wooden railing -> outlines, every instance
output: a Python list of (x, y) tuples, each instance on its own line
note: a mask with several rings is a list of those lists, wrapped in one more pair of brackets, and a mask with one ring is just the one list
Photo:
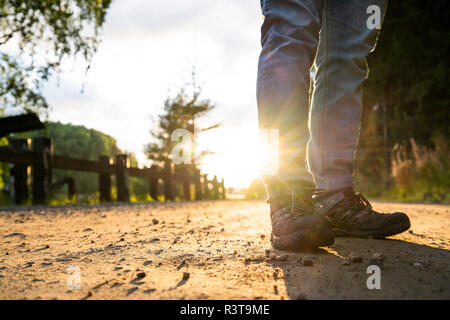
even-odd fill
[[(202, 175), (197, 168), (189, 171), (175, 172), (173, 165), (168, 164), (162, 168), (153, 166), (149, 168), (142, 168), (130, 167), (127, 155), (123, 154), (117, 155), (113, 158), (102, 154), (97, 161), (53, 154), (52, 141), (48, 138), (34, 138), (33, 143), (33, 150), (29, 150), (29, 139), (10, 139), (10, 146), (0, 147), (0, 162), (7, 162), (12, 164), (10, 172), (13, 178), (12, 189), (14, 202), (18, 204), (22, 203), (28, 198), (28, 167), (31, 166), (33, 175), (32, 192), (33, 203), (37, 204), (46, 202), (51, 196), (52, 185), (61, 184), (61, 182), (52, 183), (51, 175), (52, 169), (57, 169), (89, 172), (98, 174), (99, 180), (99, 189), (100, 201), (112, 201), (112, 191), (111, 176), (116, 175), (117, 201), (129, 202), (130, 197), (128, 177), (136, 177), (149, 180), (149, 194), (156, 202), (160, 197), (159, 186), (162, 181), (164, 200), (175, 200), (174, 188), (176, 184), (182, 185), (183, 195), (183, 200), (191, 200), (191, 185), (195, 187), (194, 200), (209, 199), (225, 199), (225, 192), (224, 179), (219, 183), (216, 177), (209, 181), (206, 175)], [(69, 194), (73, 195), (75, 189), (74, 182), (69, 178), (65, 178), (69, 185)]]

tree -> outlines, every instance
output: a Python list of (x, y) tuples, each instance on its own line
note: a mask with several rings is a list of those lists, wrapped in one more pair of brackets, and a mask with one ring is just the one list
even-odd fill
[[(42, 86), (55, 71), (59, 71), (61, 63), (65, 58), (81, 56), (89, 64), (97, 48), (99, 41), (98, 33), (105, 20), (105, 16), (112, 0), (0, 0), (0, 61), (0, 108), (15, 107), (28, 111), (32, 110), (38, 111), (49, 106), (41, 93)], [(18, 51), (14, 54), (7, 53), (6, 44), (10, 44)]]
[(372, 190), (376, 189), (383, 190), (390, 186), (389, 181), (379, 177), (391, 177), (391, 154), (394, 146), (398, 144), (404, 145), (409, 158), (413, 158), (413, 150), (409, 142), (412, 137), (419, 145), (436, 150), (443, 154), (441, 141), (448, 141), (450, 134), (448, 106), (450, 102), (448, 90), (450, 67), (449, 57), (450, 53), (450, 33), (447, 26), (450, 19), (450, 14), (447, 8), (448, 3), (444, 0), (426, 1), (416, 0), (390, 1), (389, 3), (376, 49), (368, 58), (370, 70), (368, 79), (364, 84), (364, 103), (361, 136), (358, 151), (358, 166), (360, 187)]
[[(450, 19), (450, 14), (447, 8), (448, 2), (444, 0), (426, 1), (416, 0), (390, 1), (376, 49), (368, 58), (370, 69), (369, 79), (364, 84), (365, 103), (369, 108), (365, 108), (365, 116), (374, 111), (371, 107), (377, 103), (386, 104), (387, 118), (390, 139), (389, 146), (393, 147), (395, 143), (408, 140), (412, 136), (421, 144), (431, 146), (434, 135), (450, 136), (450, 132), (448, 124), (450, 114), (447, 109), (450, 102), (448, 91), (450, 64), (448, 57), (450, 53), (450, 33), (447, 26)], [(382, 108), (380, 108), (378, 118), (380, 125), (382, 121)]]
[[(195, 121), (202, 117), (216, 107), (208, 100), (201, 100), (200, 95), (201, 89), (195, 86), (192, 94), (188, 94), (183, 88), (173, 97), (168, 97), (164, 103), (164, 112), (158, 118), (155, 128), (150, 131), (153, 141), (147, 144), (145, 148), (145, 152), (148, 159), (152, 160), (154, 165), (163, 166), (167, 163), (172, 160), (172, 151), (176, 144), (182, 140), (176, 141), (172, 141), (172, 133), (178, 129), (184, 129), (190, 132), (191, 136), (194, 136), (194, 131), (199, 132), (204, 132), (218, 127), (220, 124), (214, 124), (200, 129)], [(202, 153), (210, 153), (210, 151), (205, 151)], [(179, 169), (184, 167), (180, 164)]]

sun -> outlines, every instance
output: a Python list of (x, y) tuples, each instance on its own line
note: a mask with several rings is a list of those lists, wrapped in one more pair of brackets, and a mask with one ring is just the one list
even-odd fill
[(223, 130), (218, 129), (216, 132), (206, 135), (199, 141), (198, 147), (212, 150), (216, 153), (204, 157), (203, 162), (200, 166), (203, 172), (215, 174), (220, 178), (224, 178), (226, 187), (243, 188), (248, 188), (253, 180), (256, 179), (263, 173), (273, 174), (276, 170), (277, 166), (276, 159), (276, 150), (271, 146), (266, 144), (260, 137), (258, 130), (245, 129)]

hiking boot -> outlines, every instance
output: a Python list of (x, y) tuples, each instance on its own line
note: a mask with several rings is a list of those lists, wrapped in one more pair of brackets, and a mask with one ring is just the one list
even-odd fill
[(281, 250), (297, 251), (302, 250), (311, 250), (318, 247), (332, 245), (334, 242), (334, 237), (329, 220), (325, 217), (314, 213), (314, 209), (312, 197), (316, 193), (316, 189), (296, 188), (282, 188), (274, 192), (269, 194), (269, 198), (266, 202), (270, 204), (270, 211), (272, 227), (271, 242), (274, 248)]
[(410, 227), (410, 222), (408, 216), (404, 213), (400, 212), (388, 213), (380, 213), (373, 210), (368, 200), (359, 192), (355, 192), (353, 188), (349, 187), (331, 193), (327, 193), (314, 197), (315, 206), (317, 213), (328, 217), (331, 221), (332, 228), (337, 236), (362, 237), (367, 237), (382, 238), (404, 232)]

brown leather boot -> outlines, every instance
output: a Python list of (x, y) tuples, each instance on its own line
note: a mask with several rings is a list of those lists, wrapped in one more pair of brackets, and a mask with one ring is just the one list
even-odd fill
[(311, 250), (318, 247), (332, 245), (334, 242), (334, 236), (329, 219), (321, 215), (315, 214), (313, 205), (312, 196), (317, 193), (315, 189), (298, 187), (294, 188), (280, 185), (278, 188), (271, 185), (268, 202), (270, 205), (270, 211), (272, 226), (272, 230), (271, 241), (274, 248), (282, 250), (298, 251), (299, 250)]
[(349, 187), (331, 193), (327, 193), (314, 197), (316, 212), (330, 219), (333, 231), (339, 236), (366, 237), (382, 238), (404, 232), (410, 228), (410, 222), (408, 216), (404, 213), (400, 212), (388, 213), (380, 213), (373, 210), (371, 205), (367, 199), (361, 194), (353, 190), (353, 188)]

